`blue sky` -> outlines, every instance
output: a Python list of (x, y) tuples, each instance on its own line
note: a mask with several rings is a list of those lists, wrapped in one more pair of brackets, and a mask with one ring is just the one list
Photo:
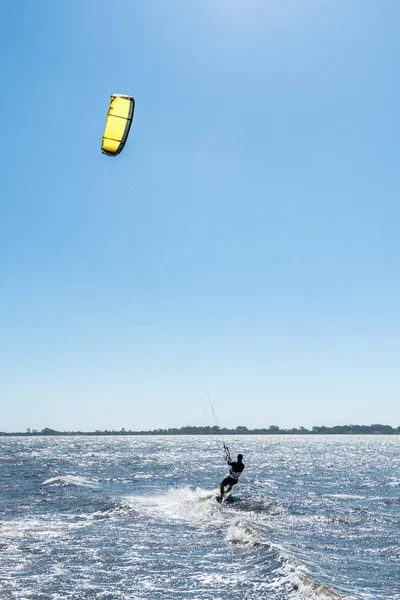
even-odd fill
[[(395, 0), (253, 1), (218, 0), (186, 1), (82, 0), (25, 2), (18, 0), (0, 6), (2, 91), (0, 103), (3, 142), (1, 146), (0, 293), (0, 431), (50, 427), (58, 429), (132, 429), (214, 424), (209, 407), (210, 396), (220, 425), (256, 427), (354, 423), (400, 425), (400, 363), (399, 110), (400, 7)], [(125, 150), (115, 160), (101, 154), (100, 145), (110, 93), (130, 94), (136, 98), (135, 118)]]

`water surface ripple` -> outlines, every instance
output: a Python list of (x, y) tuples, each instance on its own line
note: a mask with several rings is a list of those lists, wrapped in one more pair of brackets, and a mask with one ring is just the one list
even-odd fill
[(225, 440), (234, 452), (243, 452), (246, 469), (231, 501), (220, 505), (213, 499), (220, 480), (226, 475), (221, 438), (205, 436), (133, 436), (83, 437), (0, 437), (0, 598), (6, 600), (137, 600), (261, 600), (322, 600), (347, 599), (400, 600), (400, 436), (230, 436)]

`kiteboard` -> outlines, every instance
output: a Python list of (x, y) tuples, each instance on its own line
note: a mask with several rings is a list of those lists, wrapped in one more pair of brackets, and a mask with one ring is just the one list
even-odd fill
[(221, 500), (221, 496), (218, 494), (215, 498), (218, 503), (233, 502), (232, 492), (228, 492), (228, 493), (224, 495), (222, 499)]

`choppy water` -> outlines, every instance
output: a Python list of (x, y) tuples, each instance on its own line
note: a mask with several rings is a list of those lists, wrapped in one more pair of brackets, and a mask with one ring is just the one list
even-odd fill
[(236, 436), (226, 439), (233, 452), (243, 452), (246, 469), (234, 493), (234, 502), (218, 505), (212, 495), (227, 472), (220, 437), (115, 437), (76, 437), (0, 438), (0, 598), (24, 600), (121, 599), (176, 600), (337, 599), (400, 599), (400, 437)]

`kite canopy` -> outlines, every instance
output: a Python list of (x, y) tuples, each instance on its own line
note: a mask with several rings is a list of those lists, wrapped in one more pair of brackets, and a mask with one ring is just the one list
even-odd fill
[(102, 153), (111, 156), (116, 156), (123, 150), (129, 133), (133, 117), (135, 102), (133, 97), (119, 94), (112, 94), (110, 100), (110, 104), (108, 112), (102, 140)]

